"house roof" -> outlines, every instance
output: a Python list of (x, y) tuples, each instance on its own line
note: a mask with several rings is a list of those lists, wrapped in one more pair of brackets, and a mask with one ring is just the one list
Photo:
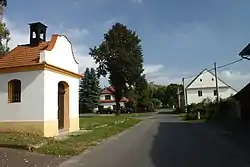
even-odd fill
[(0, 59), (0, 68), (17, 67), (19, 66), (34, 65), (39, 63), (39, 60), (40, 52), (44, 50), (52, 50), (55, 44), (57, 37), (57, 35), (53, 35), (50, 41), (44, 42), (39, 42), (41, 43), (37, 46), (32, 46), (28, 44), (24, 45), (19, 45), (13, 49), (7, 54)]
[(241, 56), (250, 56), (250, 43), (238, 54)]
[(249, 96), (250, 92), (250, 83), (247, 84), (247, 85), (234, 95), (234, 98), (238, 99), (236, 100), (241, 100), (243, 98), (247, 98), (245, 97)]
[[(108, 103), (115, 102), (115, 100), (99, 100), (99, 103)], [(122, 102), (128, 102), (129, 100), (125, 97), (124, 97), (119, 101)]]
[[(21, 45), (19, 45), (13, 49), (7, 54), (1, 58), (0, 59), (0, 69), (4, 68), (17, 67), (34, 65), (39, 64), (40, 53), (45, 50), (50, 51), (53, 49), (58, 37), (61, 36), (56, 34), (54, 35), (52, 35), (51, 40), (46, 42), (42, 41), (36, 46), (33, 46), (29, 44)], [(66, 36), (62, 35), (68, 40), (70, 42)], [(78, 63), (75, 58), (74, 56), (74, 60)], [(72, 52), (73, 56), (75, 55)]]
[(101, 94), (112, 94), (116, 91), (115, 90), (113, 86), (111, 86), (104, 88), (101, 92)]
[[(203, 73), (208, 72), (212, 75), (214, 76), (216, 75), (209, 70), (207, 69), (203, 69), (205, 70), (201, 70), (203, 71), (199, 73), (186, 87), (187, 90), (197, 78), (203, 74)], [(218, 77), (217, 76), (218, 81), (222, 82), (224, 84), (232, 89), (237, 92), (237, 90), (233, 88)]]

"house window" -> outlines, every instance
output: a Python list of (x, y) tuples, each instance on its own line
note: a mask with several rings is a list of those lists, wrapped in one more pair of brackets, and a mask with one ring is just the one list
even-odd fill
[(214, 96), (217, 96), (218, 93), (217, 90), (214, 90)]
[(105, 100), (111, 100), (111, 95), (105, 95)]
[(198, 95), (199, 97), (202, 96), (202, 91), (198, 91)]
[(202, 82), (202, 79), (200, 79), (200, 82)]
[(8, 102), (11, 103), (21, 102), (21, 81), (16, 79), (9, 81), (8, 84)]

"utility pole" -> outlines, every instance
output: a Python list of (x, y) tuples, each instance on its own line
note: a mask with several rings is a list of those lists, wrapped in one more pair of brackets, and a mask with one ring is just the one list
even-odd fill
[(186, 107), (187, 100), (186, 97), (186, 90), (184, 80), (184, 78), (182, 78), (183, 89), (184, 101), (184, 108), (185, 112), (187, 112)]
[(180, 95), (180, 90), (178, 85), (177, 89), (178, 103), (178, 107), (181, 108)]
[(217, 110), (219, 110), (219, 94), (218, 83), (217, 70), (217, 66), (215, 61), (214, 63), (214, 67), (215, 75), (216, 89), (217, 96), (216, 96)]

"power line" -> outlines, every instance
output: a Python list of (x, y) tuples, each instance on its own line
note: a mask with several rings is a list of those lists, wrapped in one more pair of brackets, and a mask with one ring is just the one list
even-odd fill
[[(231, 62), (217, 67), (217, 69), (226, 67), (232, 65), (241, 61), (245, 59), (242, 58)], [(200, 73), (201, 74), (202, 74), (213, 71), (215, 68), (212, 68), (208, 70)], [(194, 76), (184, 77), (184, 79), (188, 79), (196, 77), (198, 75), (192, 75)]]
[(234, 64), (243, 60), (243, 58), (236, 60), (227, 64), (216, 67), (218, 68), (223, 68), (228, 66)]

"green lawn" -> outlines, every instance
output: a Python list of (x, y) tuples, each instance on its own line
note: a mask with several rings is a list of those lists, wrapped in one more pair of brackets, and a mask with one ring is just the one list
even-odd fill
[(127, 118), (127, 116), (122, 116), (123, 115), (119, 116), (100, 116), (85, 118), (80, 118), (80, 128), (82, 129), (91, 130), (95, 128), (96, 127), (103, 125), (108, 124), (108, 125), (114, 123), (116, 121), (121, 121)]
[(92, 130), (92, 131), (81, 134), (77, 136), (71, 136), (65, 140), (59, 141), (52, 138), (44, 138), (38, 135), (27, 134), (19, 133), (1, 133), (0, 138), (0, 146), (5, 147), (20, 148), (27, 149), (27, 144), (36, 144), (42, 141), (46, 141), (47, 144), (34, 151), (45, 154), (60, 155), (70, 155), (68, 156), (76, 155), (91, 147), (96, 145), (104, 139), (121, 132), (128, 128), (133, 126), (139, 122), (139, 120), (126, 116), (108, 116), (84, 118), (80, 119), (80, 129)]

